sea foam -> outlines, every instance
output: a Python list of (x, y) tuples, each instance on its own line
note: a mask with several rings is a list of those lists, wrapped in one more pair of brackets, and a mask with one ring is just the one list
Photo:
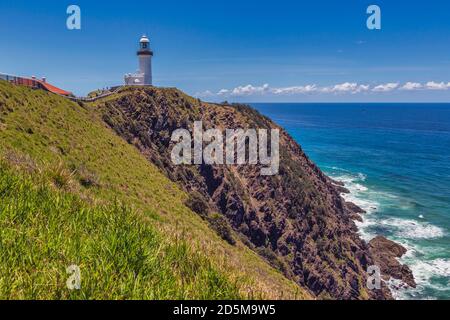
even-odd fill
[[(424, 293), (429, 289), (435, 290), (441, 292), (450, 292), (450, 260), (447, 259), (423, 260), (409, 258), (404, 260), (412, 271), (417, 284), (417, 288), (411, 288), (403, 285), (400, 281), (391, 279), (388, 284), (395, 299), (402, 300), (415, 299), (419, 297), (422, 299), (436, 299), (435, 297), (429, 296), (424, 296)], [(433, 278), (442, 278), (443, 281), (432, 281)]]
[(420, 221), (409, 219), (394, 218), (382, 219), (377, 216), (377, 212), (383, 210), (383, 205), (392, 206), (406, 210), (411, 209), (397, 195), (385, 192), (371, 190), (363, 184), (366, 180), (367, 176), (363, 174), (353, 174), (349, 171), (333, 167), (330, 176), (335, 180), (343, 182), (350, 193), (341, 195), (345, 200), (353, 203), (364, 209), (367, 213), (362, 215), (363, 222), (355, 221), (361, 236), (364, 240), (369, 241), (376, 236), (375, 232), (370, 231), (379, 228), (391, 231), (397, 241), (407, 249), (407, 253), (402, 257), (402, 263), (406, 263), (411, 269), (417, 283), (417, 288), (413, 289), (398, 280), (392, 279), (388, 280), (388, 285), (394, 297), (401, 300), (408, 299), (413, 299), (419, 297), (422, 299), (434, 299), (434, 297), (424, 297), (423, 292), (428, 288), (439, 290), (449, 290), (448, 285), (441, 285), (432, 283), (431, 279), (435, 277), (441, 277), (448, 278), (448, 283), (450, 283), (450, 260), (440, 259), (426, 260), (426, 252), (420, 250), (413, 240), (435, 239), (445, 236), (444, 230), (425, 221), (423, 217), (419, 217)]
[(409, 220), (396, 218), (392, 218), (380, 221), (380, 224), (384, 226), (393, 230), (397, 238), (414, 239), (432, 239), (444, 237), (445, 233), (443, 229), (425, 222), (421, 222), (413, 220)]
[(360, 235), (364, 240), (369, 241), (377, 235), (369, 231), (371, 227), (375, 226), (378, 223), (374, 217), (380, 206), (380, 202), (376, 200), (379, 196), (362, 184), (366, 180), (367, 176), (361, 173), (357, 174), (352, 174), (345, 170), (333, 167), (333, 172), (344, 172), (344, 174), (329, 175), (334, 179), (344, 183), (346, 188), (351, 192), (347, 194), (345, 192), (341, 195), (345, 201), (354, 203), (367, 212), (362, 215), (364, 221), (355, 221)]

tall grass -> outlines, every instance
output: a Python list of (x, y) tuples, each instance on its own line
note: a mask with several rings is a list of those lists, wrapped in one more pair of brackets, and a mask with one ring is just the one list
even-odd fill
[[(51, 182), (11, 169), (4, 163), (0, 163), (0, 299), (240, 299), (238, 286), (217, 270), (207, 258), (192, 250), (184, 240), (178, 240), (170, 243), (147, 223), (141, 221), (133, 211), (118, 203), (100, 206), (88, 205), (77, 196), (51, 186)], [(81, 289), (72, 291), (65, 286), (69, 276), (66, 272), (67, 267), (74, 264), (79, 266), (81, 271)]]
[[(0, 79), (0, 154), (11, 167), (2, 169), (3, 186), (0, 197), (0, 298), (29, 297), (50, 298), (54, 297), (69, 298), (193, 298), (191, 299), (237, 297), (235, 279), (239, 279), (239, 291), (244, 298), (285, 299), (312, 299), (309, 293), (271, 267), (260, 257), (236, 239), (236, 245), (231, 246), (220, 238), (204, 220), (184, 205), (189, 196), (167, 178), (134, 147), (118, 136), (104, 124), (97, 104), (85, 104), (81, 106), (66, 99), (43, 91), (12, 85)], [(67, 292), (65, 283), (68, 276), (64, 270), (73, 263), (81, 266), (82, 288), (81, 292)], [(128, 269), (113, 263), (114, 259), (128, 259), (139, 252), (148, 252), (142, 268), (137, 271), (129, 265)], [(130, 252), (109, 249), (120, 234), (136, 247)], [(180, 92), (170, 89), (155, 89), (157, 94), (168, 98), (171, 103), (175, 103)], [(128, 88), (104, 100), (118, 99), (123, 96), (139, 95), (140, 88)], [(127, 221), (111, 221), (117, 213), (128, 216)], [(16, 211), (16, 207), (29, 208), (22, 213)], [(133, 210), (114, 203), (118, 200)], [(128, 230), (129, 234), (108, 231)], [(196, 268), (196, 272), (190, 275), (186, 272)], [(112, 258), (110, 251), (119, 256)], [(148, 232), (156, 239), (152, 242)], [(111, 279), (117, 282), (107, 285)]]

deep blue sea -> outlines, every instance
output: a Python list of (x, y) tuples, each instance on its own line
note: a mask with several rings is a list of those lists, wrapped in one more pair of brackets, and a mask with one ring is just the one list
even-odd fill
[[(379, 233), (404, 245), (409, 251), (401, 260), (410, 266), (418, 284), (418, 288), (393, 290), (394, 296), (400, 299), (450, 299), (450, 104), (252, 104), (255, 108), (286, 129), (301, 146), (312, 160), (328, 175), (345, 183), (351, 194), (344, 197), (357, 204), (368, 212), (364, 217), (364, 223), (357, 223), (362, 237), (369, 240)], [(398, 283), (392, 283), (392, 287), (398, 287)]]

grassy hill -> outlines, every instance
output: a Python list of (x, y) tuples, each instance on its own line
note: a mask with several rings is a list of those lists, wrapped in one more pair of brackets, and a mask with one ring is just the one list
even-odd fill
[[(49, 93), (15, 86), (0, 80), (0, 299), (243, 299), (250, 298), (273, 299), (312, 299), (308, 292), (286, 278), (239, 241), (234, 247), (221, 239), (200, 217), (185, 206), (188, 196), (166, 177), (132, 146), (119, 137), (107, 127), (92, 106), (76, 103)], [(82, 282), (80, 291), (71, 291), (66, 288), (66, 268), (73, 264), (80, 266)]]

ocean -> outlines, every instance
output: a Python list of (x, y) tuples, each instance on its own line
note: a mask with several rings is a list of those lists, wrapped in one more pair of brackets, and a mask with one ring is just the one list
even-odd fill
[(450, 104), (290, 104), (262, 103), (251, 105), (286, 129), (289, 133), (302, 147), (307, 154), (326, 174), (345, 183), (351, 194), (344, 196), (367, 211), (363, 223), (357, 223), (362, 237), (368, 241), (379, 233), (405, 246), (409, 252), (400, 260), (407, 264), (413, 272), (418, 285), (416, 289), (392, 290), (396, 299), (450, 299)]

